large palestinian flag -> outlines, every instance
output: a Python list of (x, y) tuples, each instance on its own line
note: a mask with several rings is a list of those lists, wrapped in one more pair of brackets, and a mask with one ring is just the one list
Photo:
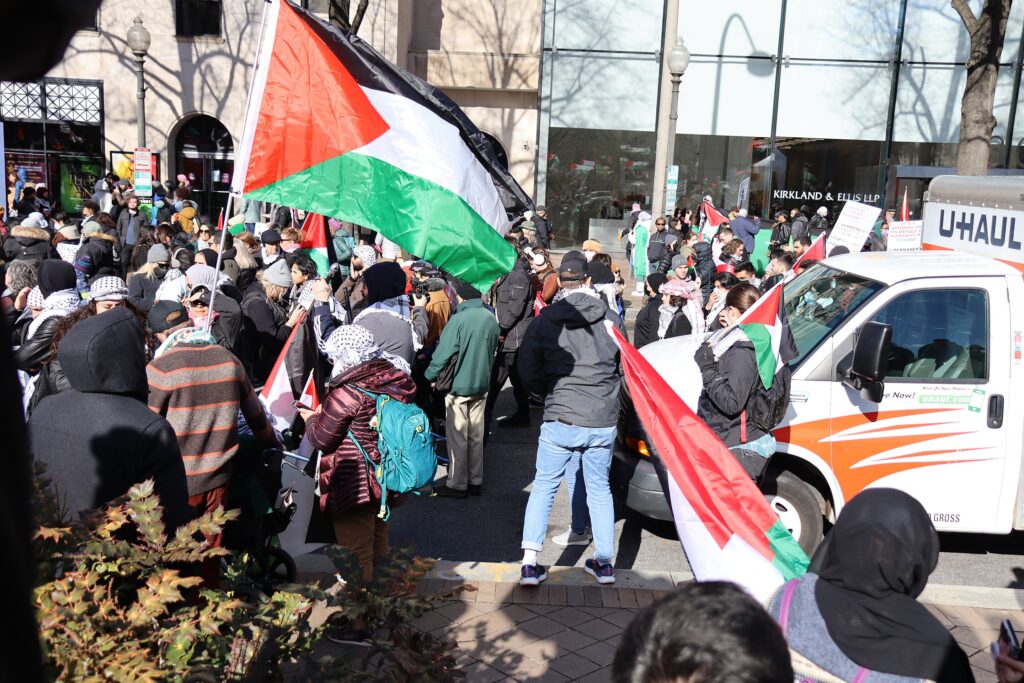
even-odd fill
[(808, 558), (740, 464), (714, 432), (696, 415), (641, 354), (610, 323), (606, 328), (619, 347), (624, 380), (650, 447), (663, 467), (665, 487), (680, 541), (697, 581), (725, 580), (734, 582), (765, 603), (785, 580), (804, 575), (809, 563)]
[(256, 200), (275, 202), (371, 227), (409, 251), (484, 290), (515, 263), (515, 251), (503, 238), (510, 216), (530, 208), (530, 201), (499, 160), (493, 146), (454, 103), (439, 90), (390, 63), (358, 37), (343, 32), (285, 0), (269, 2), (247, 107), (245, 126), (233, 180), (234, 191)]

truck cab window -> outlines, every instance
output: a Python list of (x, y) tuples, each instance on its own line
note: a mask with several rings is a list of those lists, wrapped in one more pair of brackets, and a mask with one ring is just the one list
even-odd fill
[(872, 320), (893, 325), (892, 345), (886, 377), (949, 382), (987, 379), (988, 323), (988, 304), (986, 292), (980, 289), (938, 289), (908, 292), (893, 300), (874, 316)]
[(821, 264), (816, 264), (785, 285), (784, 294), (784, 305), (799, 353), (798, 357), (792, 362), (794, 366), (815, 349), (821, 341), (859, 309), (861, 305), (882, 288), (880, 283), (854, 274), (830, 268)]

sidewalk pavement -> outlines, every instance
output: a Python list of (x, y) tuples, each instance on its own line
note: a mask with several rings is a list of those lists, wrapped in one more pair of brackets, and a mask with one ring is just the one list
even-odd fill
[[(418, 588), (425, 595), (450, 590), (457, 584), (466, 587), (457, 600), (447, 601), (414, 622), (419, 629), (456, 641), (459, 649), (458, 660), (470, 683), (576, 681), (591, 683), (611, 681), (611, 666), (622, 632), (640, 609), (692, 578), (691, 573), (617, 570), (615, 586), (601, 586), (577, 567), (549, 567), (549, 579), (536, 589), (518, 586), (519, 565), (515, 563), (488, 563), (439, 561)], [(996, 639), (1000, 622), (1007, 617), (1019, 628), (1024, 625), (1024, 590), (931, 585), (919, 599), (947, 627), (970, 658), (977, 683), (994, 683), (996, 679), (988, 645)], [(324, 571), (313, 555), (299, 559), (302, 573)]]

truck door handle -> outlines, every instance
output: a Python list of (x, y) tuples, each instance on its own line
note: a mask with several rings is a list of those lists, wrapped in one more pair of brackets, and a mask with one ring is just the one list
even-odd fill
[(1001, 395), (992, 395), (989, 400), (988, 417), (987, 422), (990, 429), (998, 429), (1003, 425), (1004, 397)]

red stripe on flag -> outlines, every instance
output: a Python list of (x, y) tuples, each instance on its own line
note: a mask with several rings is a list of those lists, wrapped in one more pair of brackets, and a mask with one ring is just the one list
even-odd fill
[(625, 379), (634, 407), (649, 440), (661, 461), (716, 543), (723, 548), (734, 533), (771, 562), (775, 557), (766, 534), (777, 519), (759, 490), (733, 455), (707, 425), (695, 414), (639, 352), (610, 324), (609, 329), (620, 349)]
[(825, 235), (821, 234), (814, 241), (808, 249), (794, 262), (793, 269), (798, 275), (803, 267), (803, 262), (808, 261), (817, 261), (826, 258), (825, 249)]
[(325, 219), (323, 215), (314, 213), (308, 213), (302, 226), (300, 248), (305, 249), (315, 249), (327, 247)]

